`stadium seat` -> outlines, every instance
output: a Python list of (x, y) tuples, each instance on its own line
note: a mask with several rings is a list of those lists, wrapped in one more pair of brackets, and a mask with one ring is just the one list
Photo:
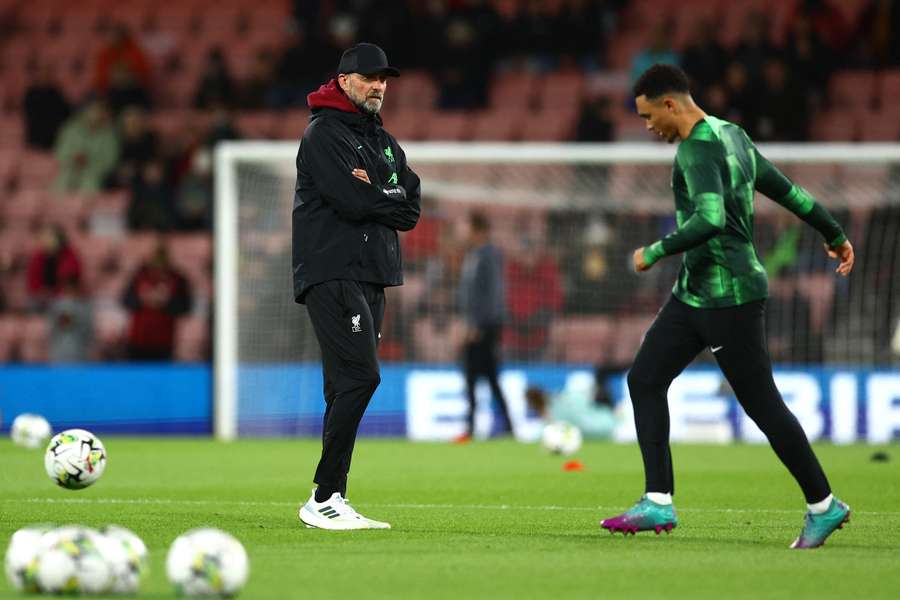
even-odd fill
[(857, 116), (841, 109), (818, 114), (811, 128), (812, 136), (814, 140), (821, 141), (856, 141), (859, 137), (859, 128)]
[(576, 121), (578, 117), (575, 107), (570, 107), (570, 110), (550, 109), (531, 114), (524, 122), (521, 136), (523, 141), (560, 142), (573, 138)]
[(209, 322), (206, 316), (191, 316), (179, 319), (176, 328), (174, 357), (176, 361), (187, 362), (200, 362), (208, 359)]
[(879, 111), (869, 111), (866, 116), (859, 120), (860, 130), (860, 136), (862, 141), (876, 142), (894, 142), (900, 140), (900, 122), (898, 122), (898, 111), (886, 109)]
[(236, 114), (234, 120), (236, 126), (244, 138), (249, 139), (271, 139), (279, 129), (276, 123), (275, 117), (272, 112), (264, 111), (254, 111), (252, 112), (245, 112)]
[(472, 118), (469, 113), (461, 112), (432, 112), (425, 119), (425, 129), (424, 138), (427, 140), (461, 141), (467, 138), (471, 130)]
[(478, 112), (473, 117), (472, 139), (478, 141), (514, 141), (521, 138), (523, 125), (527, 119), (532, 118), (526, 109), (511, 109), (497, 108)]
[(425, 71), (404, 71), (402, 77), (390, 80), (386, 93), (386, 106), (401, 108), (409, 108), (419, 110), (429, 109), (433, 107), (437, 98), (438, 91), (430, 74)]
[(49, 324), (46, 317), (42, 315), (25, 317), (22, 323), (21, 356), (24, 362), (31, 363), (46, 362), (48, 358), (49, 330)]
[(0, 363), (6, 363), (19, 356), (22, 334), (21, 322), (19, 318), (12, 316), (0, 316)]
[(597, 364), (607, 362), (610, 351), (615, 326), (613, 318), (606, 316), (592, 316), (559, 318), (550, 325), (548, 359), (571, 363)]
[(413, 109), (414, 108), (406, 108), (402, 109), (392, 110), (383, 115), (385, 128), (396, 138), (400, 141), (416, 141), (421, 139), (427, 124), (427, 120), (430, 115), (430, 111)]
[[(412, 360), (416, 362), (441, 362), (448, 363), (458, 360), (467, 327), (461, 318), (448, 318), (441, 328), (433, 317), (421, 317), (414, 322), (412, 335), (414, 350)], [(442, 343), (434, 343), (438, 339)]]
[(499, 109), (517, 109), (530, 108), (537, 104), (539, 100), (537, 94), (539, 90), (535, 76), (530, 73), (512, 73), (491, 79), (490, 100), (490, 106)]
[(851, 108), (864, 107), (871, 107), (876, 89), (876, 77), (873, 71), (841, 71), (834, 74), (830, 79), (828, 89), (829, 100), (833, 108)]
[(627, 316), (617, 318), (615, 322), (615, 331), (613, 336), (612, 349), (609, 363), (618, 365), (631, 364), (645, 334), (654, 320), (655, 314)]
[(22, 189), (17, 193), (4, 199), (0, 204), (0, 210), (9, 226), (19, 228), (26, 229), (36, 224), (39, 219), (44, 213), (47, 197), (47, 193), (42, 190), (36, 189)]
[(555, 109), (561, 110), (572, 109), (578, 109), (581, 105), (586, 85), (584, 75), (580, 72), (560, 72), (549, 74), (540, 81), (539, 90), (540, 98), (539, 102), (540, 107), (546, 110)]
[(900, 69), (895, 68), (883, 71), (878, 79), (878, 88), (879, 106), (883, 109), (887, 107), (896, 106), (900, 100)]

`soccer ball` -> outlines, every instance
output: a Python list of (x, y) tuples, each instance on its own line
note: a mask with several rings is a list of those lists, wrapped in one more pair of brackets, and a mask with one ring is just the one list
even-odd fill
[(33, 564), (40, 548), (42, 538), (51, 528), (47, 526), (35, 526), (21, 529), (15, 532), (11, 538), (5, 557), (5, 570), (8, 581), (16, 590), (30, 593), (39, 592), (36, 579), (36, 564)]
[(81, 489), (87, 487), (97, 481), (104, 472), (106, 464), (106, 451), (101, 441), (88, 431), (77, 429), (70, 429), (57, 434), (51, 439), (45, 454), (45, 468), (49, 477), (60, 486), (69, 489)]
[(102, 537), (96, 530), (78, 526), (67, 526), (47, 532), (41, 539), (37, 554), (29, 566), (29, 571), (33, 572), (38, 590), (42, 592), (55, 594), (72, 593), (102, 594), (108, 592), (112, 583), (112, 572), (109, 562), (102, 552)]
[(541, 442), (545, 449), (555, 454), (569, 455), (578, 451), (582, 444), (582, 434), (577, 426), (564, 422), (554, 422), (545, 426), (542, 433)]
[(206, 596), (228, 597), (236, 594), (243, 586), (248, 576), (249, 566), (247, 554), (241, 543), (229, 534), (217, 529), (209, 528), (202, 528), (189, 531), (176, 538), (168, 552), (166, 563), (166, 570), (168, 578), (175, 587), (178, 594), (191, 597)]
[(39, 415), (28, 413), (24, 413), (17, 416), (12, 423), (11, 432), (11, 438), (16, 445), (28, 448), (37, 448), (43, 446), (52, 433), (50, 425), (46, 419)]
[(115, 594), (132, 594), (138, 591), (142, 578), (148, 571), (148, 556), (146, 546), (142, 540), (131, 531), (123, 527), (112, 525), (101, 529), (103, 542), (100, 550), (109, 563), (112, 570), (113, 582), (110, 591)]

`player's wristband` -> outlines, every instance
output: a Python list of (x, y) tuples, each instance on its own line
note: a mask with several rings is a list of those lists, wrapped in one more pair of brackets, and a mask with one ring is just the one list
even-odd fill
[(661, 241), (658, 241), (644, 248), (643, 258), (646, 265), (651, 266), (666, 254)]

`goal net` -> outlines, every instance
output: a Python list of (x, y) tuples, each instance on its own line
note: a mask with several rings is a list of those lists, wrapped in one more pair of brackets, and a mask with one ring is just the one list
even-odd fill
[[(422, 179), (422, 218), (415, 231), (401, 234), (406, 285), (387, 290), (387, 307), (380, 350), (382, 382), (363, 421), (362, 433), (440, 439), (460, 430), (464, 403), (457, 361), (464, 330), (456, 302), (468, 214), (477, 209), (490, 218), (493, 239), (504, 252), (507, 297), (501, 384), (508, 392), (516, 418), (528, 422), (523, 390), (534, 383), (557, 391), (567, 386), (590, 385), (596, 369), (619, 374), (628, 368), (644, 332), (671, 291), (681, 259), (665, 258), (647, 273), (635, 275), (630, 267), (632, 249), (657, 239), (675, 228), (670, 180), (675, 147), (658, 144), (565, 145), (523, 144), (437, 144), (405, 144), (409, 163)], [(900, 365), (900, 145), (825, 145), (762, 145), (765, 155), (828, 207), (843, 225), (856, 248), (858, 265), (851, 278), (838, 278), (816, 232), (776, 204), (758, 195), (755, 204), (755, 243), (772, 285), (767, 324), (772, 361), (780, 367), (877, 369)], [(215, 413), (217, 434), (225, 439), (240, 435), (319, 435), (323, 408), (319, 349), (304, 307), (293, 302), (291, 276), (291, 215), (295, 178), (296, 143), (230, 142), (219, 146), (216, 157)], [(494, 425), (489, 401), (479, 408), (478, 427), (485, 435)], [(696, 364), (712, 361), (710, 354), (702, 354)]]

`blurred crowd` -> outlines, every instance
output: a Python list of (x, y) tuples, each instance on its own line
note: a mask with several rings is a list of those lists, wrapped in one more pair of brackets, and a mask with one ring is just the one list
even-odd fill
[[(174, 42), (161, 9), (138, 19), (117, 19), (103, 13), (88, 24), (93, 39), (103, 40), (93, 52), (73, 50), (58, 60), (27, 44), (28, 37), (52, 36), (71, 25), (52, 15), (36, 25), (19, 14), (25, 3), (0, 2), (0, 51), (21, 47), (26, 77), (19, 95), (1, 97), (4, 121), (21, 120), (23, 161), (20, 170), (5, 169), (0, 152), (0, 186), (6, 206), (0, 213), (0, 310), (50, 317), (51, 340), (69, 339), (49, 358), (172, 357), (175, 333), (161, 334), (156, 349), (141, 349), (138, 339), (170, 328), (145, 323), (174, 322), (188, 314), (209, 315), (209, 304), (198, 309), (197, 278), (187, 277), (169, 259), (168, 235), (210, 236), (213, 206), (213, 150), (219, 141), (276, 135), (296, 141), (306, 120), (306, 94), (331, 77), (341, 50), (363, 40), (378, 43), (405, 73), (424, 75), (433, 94), (407, 90), (406, 99), (449, 114), (500, 108), (491, 95), (499, 79), (510, 74), (534, 75), (537, 88), (528, 88), (522, 107), (570, 104), (551, 90), (531, 97), (545, 77), (561, 73), (578, 75), (576, 116), (559, 141), (609, 141), (623, 138), (622, 121), (642, 128), (631, 109), (630, 82), (654, 61), (680, 64), (691, 76), (698, 101), (709, 112), (739, 123), (758, 141), (800, 141), (815, 138), (816, 114), (837, 107), (832, 83), (837, 74), (858, 71), (868, 73), (900, 68), (900, 0), (858, 0), (852, 12), (835, 0), (794, 0), (783, 10), (747, 11), (732, 39), (722, 34), (721, 18), (740, 3), (708, 2), (718, 8), (685, 20), (684, 12), (703, 3), (650, 2), (638, 0), (432, 0), (381, 2), (370, 0), (275, 0), (274, 28), (260, 31), (251, 6), (237, 4), (222, 41), (203, 45), (197, 65), (187, 56), (191, 38), (210, 39), (209, 12), (184, 12), (182, 46)], [(503, 346), (513, 359), (559, 359), (549, 338), (558, 315), (647, 313), (668, 284), (639, 282), (621, 259), (635, 239), (651, 239), (671, 224), (649, 216), (563, 213), (543, 215), (542, 222), (506, 245), (509, 324)], [(131, 271), (116, 300), (130, 316), (118, 350), (99, 354), (89, 339), (91, 311), (78, 305), (91, 302), (93, 281), (79, 277), (79, 243), (90, 223), (54, 222), (40, 213), (27, 217), (35, 252), (24, 262), (9, 259), (2, 248), (21, 224), (10, 220), (11, 206), (35, 187), (54, 192), (50, 202), (97, 196), (124, 198), (121, 236), (164, 234)], [(410, 255), (411, 290), (420, 282), (433, 291), (418, 298), (421, 320), (393, 319), (402, 348), (386, 343), (387, 357), (428, 359), (428, 349), (415, 348), (414, 340), (442, 331), (454, 309), (451, 296), (461, 251), (438, 213), (404, 240)], [(789, 307), (772, 311), (812, 323), (804, 332), (822, 328), (822, 306), (804, 307), (794, 285), (774, 284), (774, 300), (794, 298)], [(25, 164), (51, 155), (54, 168), (31, 177)], [(12, 299), (6, 283), (11, 277), (20, 279), (28, 295), (25, 303)], [(817, 360), (823, 351), (813, 334), (801, 334), (814, 342), (802, 360)], [(889, 110), (882, 95), (865, 99), (866, 110)], [(790, 256), (791, 234), (770, 247)], [(395, 114), (389, 89), (386, 102), (388, 130)], [(174, 93), (185, 72), (191, 74), (184, 93)], [(290, 115), (302, 118), (298, 126), (278, 127)], [(157, 312), (137, 325), (145, 303)], [(238, 43), (253, 32), (258, 43)], [(0, 67), (7, 78), (11, 65), (7, 59)], [(669, 272), (649, 281), (672, 281)], [(56, 335), (61, 326), (73, 336)], [(198, 357), (208, 358), (208, 343)]]

